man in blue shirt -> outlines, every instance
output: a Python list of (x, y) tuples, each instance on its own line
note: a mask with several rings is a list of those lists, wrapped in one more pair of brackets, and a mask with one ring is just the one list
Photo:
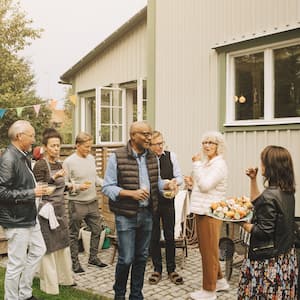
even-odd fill
[(131, 267), (131, 289), (129, 297), (130, 300), (139, 300), (144, 299), (142, 292), (145, 268), (148, 255), (152, 228), (152, 213), (157, 211), (158, 201), (158, 194), (163, 188), (172, 190), (176, 189), (176, 183), (173, 181), (163, 181), (160, 177), (158, 161), (156, 155), (152, 152), (148, 150), (151, 141), (152, 131), (150, 125), (145, 122), (134, 122), (130, 128), (130, 139), (126, 146), (116, 150), (109, 158), (102, 191), (109, 199), (110, 209), (115, 213), (116, 231), (117, 229), (119, 255), (115, 275), (114, 292), (115, 290), (115, 300), (125, 300), (126, 286), (130, 269)]

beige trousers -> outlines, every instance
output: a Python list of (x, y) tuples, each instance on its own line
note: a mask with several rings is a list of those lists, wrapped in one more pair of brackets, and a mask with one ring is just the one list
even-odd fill
[(59, 294), (59, 285), (73, 285), (74, 281), (72, 274), (72, 267), (70, 249), (71, 248), (67, 247), (66, 248), (58, 250), (54, 252), (44, 255), (41, 261), (40, 270), (40, 289), (47, 294), (51, 294), (55, 295)]
[(215, 291), (217, 279), (223, 278), (219, 261), (219, 243), (220, 233), (222, 221), (207, 216), (201, 215), (196, 215), (196, 227), (198, 243), (199, 248), (202, 259), (203, 282), (202, 285), (203, 289), (209, 291)]

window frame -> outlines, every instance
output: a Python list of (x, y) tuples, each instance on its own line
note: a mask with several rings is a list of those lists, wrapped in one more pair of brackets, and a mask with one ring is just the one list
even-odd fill
[[(300, 38), (290, 40), (272, 43), (244, 49), (233, 51), (226, 53), (226, 97), (225, 118), (224, 127), (239, 126), (275, 125), (292, 124), (300, 124), (300, 117), (276, 118), (274, 116), (274, 107), (275, 103), (274, 94), (274, 69), (273, 50), (300, 44)], [(264, 119), (235, 120), (235, 102), (233, 101), (234, 97), (235, 83), (235, 71), (234, 58), (238, 56), (257, 53), (262, 51), (264, 54)]]
[[(95, 130), (96, 136), (96, 144), (107, 145), (115, 145), (124, 144), (126, 140), (126, 93), (124, 88), (108, 87), (99, 87), (97, 88), (96, 89), (96, 126)], [(122, 102), (120, 106), (109, 105), (110, 114), (112, 114), (112, 109), (115, 108), (121, 108), (122, 110), (122, 140), (120, 141), (112, 141), (112, 133), (110, 129), (110, 141), (102, 141), (101, 138), (101, 112), (102, 108), (101, 101), (101, 91), (103, 90), (109, 90), (110, 92), (115, 91), (120, 91), (121, 93), (121, 102)], [(114, 126), (112, 125), (114, 124), (110, 123), (110, 127)], [(111, 105), (111, 101), (110, 99), (110, 103)]]

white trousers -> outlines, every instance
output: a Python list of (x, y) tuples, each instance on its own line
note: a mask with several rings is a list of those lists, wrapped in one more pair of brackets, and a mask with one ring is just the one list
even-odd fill
[(35, 226), (26, 228), (13, 228), (5, 229), (5, 234), (8, 240), (8, 259), (5, 277), (5, 300), (22, 300), (30, 298), (32, 295), (32, 282), (40, 261), (46, 250), (46, 247), (41, 232), (39, 222)]
[(66, 248), (58, 250), (54, 252), (44, 255), (41, 261), (40, 270), (40, 289), (47, 294), (51, 294), (55, 295), (59, 294), (59, 285), (72, 285), (74, 282), (72, 270), (72, 264), (71, 259), (70, 248), (66, 246)]

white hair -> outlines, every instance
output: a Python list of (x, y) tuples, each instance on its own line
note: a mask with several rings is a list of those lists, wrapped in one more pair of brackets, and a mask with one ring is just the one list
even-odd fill
[(226, 150), (225, 140), (223, 134), (219, 132), (215, 131), (211, 131), (204, 133), (201, 139), (201, 143), (205, 141), (211, 141), (217, 144), (217, 155), (224, 155)]
[(17, 139), (17, 135), (24, 132), (27, 129), (32, 127), (32, 126), (29, 121), (23, 120), (17, 120), (11, 125), (8, 131), (8, 136), (11, 141), (13, 141)]

